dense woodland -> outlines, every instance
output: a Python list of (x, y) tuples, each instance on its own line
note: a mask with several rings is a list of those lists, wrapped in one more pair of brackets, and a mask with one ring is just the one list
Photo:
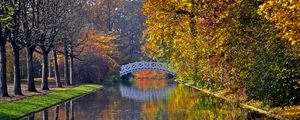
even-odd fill
[(196, 85), (203, 88), (207, 88), (212, 90), (229, 89), (234, 93), (246, 94), (248, 100), (252, 99), (261, 101), (272, 106), (282, 106), (300, 103), (300, 84), (299, 80), (300, 76), (299, 62), (300, 20), (300, 4), (299, 0), (200, 0), (145, 0), (143, 8), (143, 12), (147, 17), (145, 35), (147, 42), (143, 47), (143, 51), (152, 58), (158, 61), (167, 62), (170, 68), (176, 72), (178, 80), (191, 81)]
[(142, 43), (140, 42), (143, 33), (145, 17), (142, 14), (141, 9), (144, 1), (103, 0), (0, 0), (0, 56), (1, 96), (5, 97), (9, 96), (8, 91), (8, 83), (14, 83), (14, 95), (22, 95), (22, 80), (27, 80), (26, 91), (36, 92), (37, 88), (35, 84), (37, 78), (41, 79), (41, 90), (49, 90), (48, 78), (54, 77), (57, 88), (58, 87), (73, 85), (77, 83), (82, 83), (102, 81), (115, 73), (119, 65), (127, 62), (139, 60), (142, 53), (138, 52)]

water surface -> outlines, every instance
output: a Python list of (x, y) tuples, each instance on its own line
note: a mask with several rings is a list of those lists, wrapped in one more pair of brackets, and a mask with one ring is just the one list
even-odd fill
[(138, 79), (130, 82), (126, 82), (126, 84), (122, 84), (111, 87), (107, 87), (103, 90), (99, 90), (95, 92), (78, 99), (67, 102), (62, 104), (34, 114), (24, 118), (30, 120), (104, 120), (233, 120), (256, 119), (270, 119), (244, 109), (239, 108), (235, 104), (225, 103), (221, 100), (204, 94), (196, 90), (186, 87), (182, 85), (178, 85), (170, 80), (162, 79)]

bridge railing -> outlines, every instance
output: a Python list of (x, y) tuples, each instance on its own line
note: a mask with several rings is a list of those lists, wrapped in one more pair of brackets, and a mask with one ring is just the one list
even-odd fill
[(167, 65), (165, 63), (157, 62), (150, 62), (140, 61), (142, 62), (137, 62), (131, 63), (124, 65), (121, 66), (120, 76), (122, 76), (129, 73), (139, 70), (157, 70), (166, 72), (170, 74), (174, 75), (176, 74), (172, 72), (167, 69)]

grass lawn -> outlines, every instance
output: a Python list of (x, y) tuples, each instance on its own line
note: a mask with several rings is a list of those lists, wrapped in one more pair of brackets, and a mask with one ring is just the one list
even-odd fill
[(58, 103), (84, 94), (84, 93), (91, 92), (97, 89), (103, 87), (100, 85), (94, 85), (88, 84), (90, 85), (82, 85), (77, 87), (71, 88), (53, 88), (51, 92), (45, 95), (29, 97), (24, 99), (13, 101), (9, 101), (1, 102), (0, 105), (0, 120), (7, 120), (19, 118), (33, 112), (36, 112), (53, 105)]

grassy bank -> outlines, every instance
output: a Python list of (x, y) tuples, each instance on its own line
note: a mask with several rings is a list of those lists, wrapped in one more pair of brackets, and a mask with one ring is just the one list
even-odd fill
[(286, 119), (299, 119), (300, 117), (300, 107), (299, 105), (291, 106), (285, 106), (284, 108), (278, 107), (273, 108), (267, 107), (264, 104), (263, 106), (263, 102), (255, 100), (248, 101), (244, 100), (244, 98), (239, 96), (237, 93), (229, 92), (225, 89), (226, 90), (214, 90), (214, 91), (207, 89), (203, 89), (199, 87), (192, 85), (192, 83), (181, 83), (180, 81), (176, 81), (187, 86), (198, 90), (204, 93), (224, 100), (228, 102), (233, 102), (239, 104), (240, 107), (254, 111), (258, 112), (259, 113), (264, 114), (270, 117), (274, 117), (273, 118), (285, 120)]
[(6, 120), (19, 118), (33, 112), (39, 111), (43, 109), (61, 102), (77, 97), (86, 93), (94, 91), (102, 87), (101, 85), (82, 85), (77, 87), (71, 88), (54, 88), (52, 89), (53, 91), (45, 95), (29, 97), (21, 100), (0, 102), (0, 120)]

